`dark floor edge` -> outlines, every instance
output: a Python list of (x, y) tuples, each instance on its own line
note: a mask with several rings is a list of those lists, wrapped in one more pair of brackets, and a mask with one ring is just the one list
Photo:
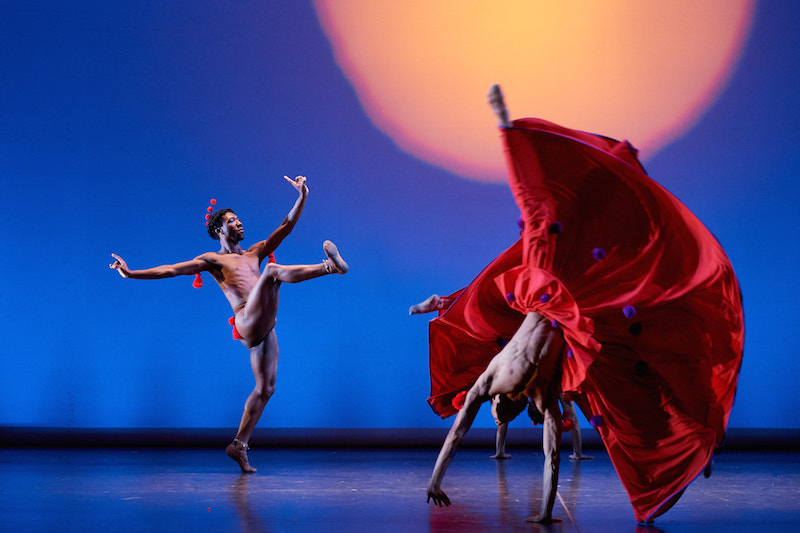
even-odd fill
[[(98, 428), (56, 428), (0, 426), (0, 446), (9, 447), (53, 446), (108, 447), (217, 447), (231, 441), (236, 430), (225, 428), (132, 428), (120, 429)], [(447, 433), (447, 429), (437, 428), (263, 428), (255, 431), (250, 443), (256, 447), (296, 447), (300, 448), (341, 447), (410, 448), (439, 447)], [(730, 428), (724, 444), (725, 449), (800, 450), (800, 429), (770, 429)], [(541, 446), (542, 428), (512, 428), (508, 435), (508, 446)], [(493, 447), (495, 432), (493, 428), (473, 428), (464, 439), (462, 447)], [(598, 434), (590, 428), (581, 430), (584, 448), (600, 448), (602, 444)], [(572, 446), (569, 434), (563, 434), (562, 447)]]

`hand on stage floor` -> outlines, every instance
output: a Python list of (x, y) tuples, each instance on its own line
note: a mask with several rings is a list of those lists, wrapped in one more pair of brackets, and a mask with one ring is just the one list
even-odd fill
[(433, 498), (433, 503), (438, 506), (450, 506), (450, 501), (448, 497), (444, 491), (439, 488), (430, 488), (429, 486), (427, 493), (428, 497), (426, 502), (430, 502)]

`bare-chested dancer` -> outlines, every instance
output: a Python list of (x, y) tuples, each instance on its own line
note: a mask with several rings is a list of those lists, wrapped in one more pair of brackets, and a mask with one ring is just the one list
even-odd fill
[[(450, 500), (441, 487), (441, 483), (463, 437), (470, 428), (482, 404), (490, 400), (492, 413), (498, 426), (505, 425), (518, 415), (530, 399), (543, 417), (543, 442), (544, 460), (542, 501), (539, 514), (529, 517), (525, 521), (543, 523), (554, 522), (552, 511), (557, 491), (562, 420), (559, 406), (561, 367), (565, 341), (560, 330), (538, 313), (529, 311), (511, 339), (491, 361), (469, 390), (440, 451), (427, 490), (428, 501), (440, 506), (450, 506)], [(489, 94), (489, 102), (501, 126), (509, 127), (510, 123), (507, 109), (498, 86), (493, 86)], [(452, 303), (435, 295), (411, 308), (410, 313), (421, 312), (430, 307), (446, 306)]]
[(556, 495), (560, 457), (561, 415), (558, 404), (560, 389), (560, 370), (564, 342), (560, 331), (541, 315), (532, 312), (527, 314), (520, 327), (508, 343), (492, 360), (467, 393), (464, 405), (458, 413), (439, 454), (427, 490), (428, 500), (439, 506), (450, 506), (450, 499), (440, 487), (445, 473), (463, 437), (470, 428), (482, 404), (491, 400), (492, 415), (498, 425), (504, 424), (516, 417), (530, 398), (544, 417), (543, 426), (543, 447), (545, 458), (544, 465), (542, 501), (539, 514), (525, 519), (530, 522), (553, 522), (552, 510)]
[[(579, 422), (573, 403), (560, 394), (559, 398), (562, 408), (564, 418), (569, 419), (572, 427), (570, 429), (573, 452), (570, 456), (571, 460), (576, 461), (592, 459), (595, 457), (582, 454), (582, 440)], [(421, 314), (446, 310), (454, 302), (452, 297), (433, 294), (425, 300), (409, 308), (409, 315)], [(489, 458), (500, 460), (508, 459), (512, 456), (505, 451), (508, 426), (508, 422), (498, 422), (495, 443), (495, 454)], [(540, 423), (542, 414), (529, 406), (528, 413), (534, 424)]]
[(301, 215), (308, 193), (305, 176), (298, 176), (294, 180), (284, 177), (299, 193), (299, 197), (281, 224), (267, 239), (256, 243), (244, 250), (241, 245), (244, 235), (242, 222), (231, 209), (221, 209), (212, 215), (207, 226), (210, 237), (220, 241), (220, 251), (204, 253), (189, 261), (139, 270), (130, 270), (123, 259), (112, 253), (115, 260), (109, 267), (117, 270), (123, 278), (144, 279), (157, 279), (182, 275), (192, 275), (205, 271), (209, 272), (219, 284), (235, 313), (235, 326), (244, 345), (249, 349), (252, 370), (255, 377), (255, 387), (247, 399), (238, 431), (233, 441), (226, 449), (226, 453), (239, 464), (243, 473), (257, 472), (249, 463), (247, 453), (249, 439), (268, 401), (274, 392), (279, 352), (275, 330), (279, 291), (282, 282), (296, 283), (328, 274), (345, 274), (349, 268), (332, 242), (326, 240), (322, 245), (327, 258), (323, 263), (308, 265), (282, 265), (269, 262), (261, 273), (261, 264), (291, 232)]

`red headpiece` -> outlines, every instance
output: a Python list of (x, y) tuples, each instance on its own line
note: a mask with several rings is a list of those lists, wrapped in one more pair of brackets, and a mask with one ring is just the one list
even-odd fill
[[(207, 213), (205, 216), (205, 225), (208, 226), (211, 215), (214, 208), (212, 207), (216, 205), (216, 199), (212, 198), (209, 203), (211, 204), (206, 208)], [(199, 272), (195, 274), (195, 278), (192, 284), (194, 288), (200, 289), (203, 285), (201, 274)]]

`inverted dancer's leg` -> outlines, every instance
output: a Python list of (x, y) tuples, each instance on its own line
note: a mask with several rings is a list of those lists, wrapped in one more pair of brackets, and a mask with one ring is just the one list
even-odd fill
[(276, 333), (273, 328), (264, 341), (250, 348), (252, 370), (255, 378), (255, 387), (247, 399), (238, 431), (235, 439), (226, 449), (226, 453), (239, 464), (242, 471), (246, 473), (253, 473), (257, 470), (249, 465), (247, 453), (250, 438), (254, 429), (275, 389), (279, 352)]

